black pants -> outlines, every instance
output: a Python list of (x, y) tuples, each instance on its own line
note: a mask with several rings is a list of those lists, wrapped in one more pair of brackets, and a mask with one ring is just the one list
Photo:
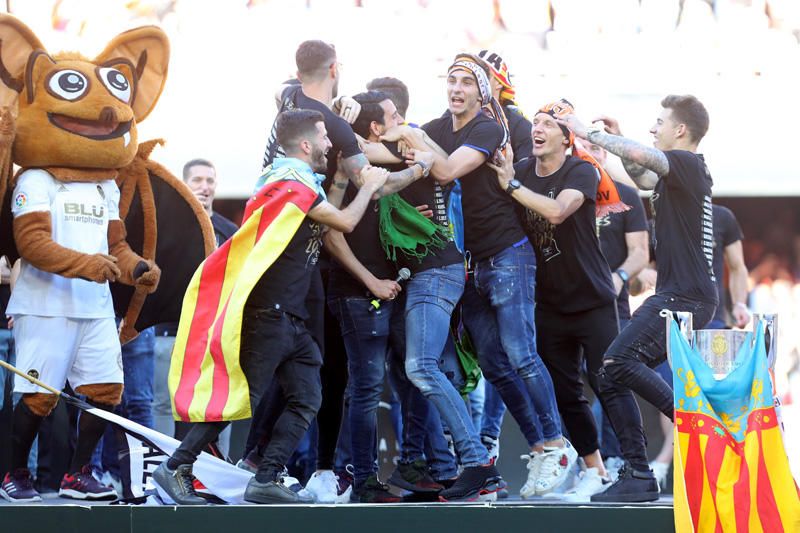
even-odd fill
[[(657, 408), (670, 419), (674, 419), (674, 402), (672, 388), (653, 369), (666, 359), (666, 319), (659, 314), (662, 309), (692, 312), (694, 327), (702, 327), (710, 321), (716, 309), (715, 304), (697, 301), (667, 294), (657, 294), (647, 299), (636, 311), (627, 325), (609, 347), (603, 359), (605, 375), (616, 384), (634, 391)], [(646, 455), (646, 443), (638, 405), (634, 402), (622, 418), (609, 411), (606, 411), (618, 437), (623, 456), (638, 470), (649, 470)]]
[(557, 403), (572, 443), (580, 456), (587, 456), (599, 449), (598, 433), (590, 404), (585, 396), (581, 377), (585, 359), (589, 384), (610, 417), (623, 416), (636, 403), (631, 391), (618, 386), (606, 378), (602, 371), (603, 355), (618, 333), (617, 309), (614, 301), (605, 306), (582, 312), (566, 314), (543, 308), (536, 308), (537, 348), (553, 380)]
[[(267, 387), (275, 377), (283, 392), (286, 403), (272, 430), (272, 436), (265, 450), (263, 460), (259, 468), (259, 479), (272, 479), (281, 471), (319, 409), (321, 401), (320, 368), (322, 362), (319, 349), (301, 320), (291, 315), (272, 309), (257, 308), (245, 306), (240, 363), (249, 385), (251, 406), (257, 406)], [(196, 423), (173, 455), (171, 462), (176, 465), (195, 462), (197, 455), (227, 426), (226, 422)]]

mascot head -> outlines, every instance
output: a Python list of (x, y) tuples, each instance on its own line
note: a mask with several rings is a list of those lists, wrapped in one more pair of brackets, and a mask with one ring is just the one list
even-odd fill
[(0, 14), (0, 106), (8, 107), (16, 118), (16, 133), (13, 143), (13, 162), (22, 167), (61, 167), (95, 169), (118, 169), (130, 164), (137, 152), (137, 122), (142, 121), (152, 110), (162, 91), (168, 70), (169, 42), (163, 31), (156, 27), (143, 27), (125, 32), (115, 37), (97, 57), (91, 60), (76, 53), (48, 53), (30, 29), (13, 16)]

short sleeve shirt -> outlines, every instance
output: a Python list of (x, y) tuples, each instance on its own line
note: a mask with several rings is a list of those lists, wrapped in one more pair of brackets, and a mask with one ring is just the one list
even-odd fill
[(535, 250), (537, 259), (536, 290), (537, 306), (562, 313), (575, 313), (589, 310), (609, 304), (616, 298), (608, 264), (601, 251), (596, 232), (595, 207), (598, 179), (598, 174), (592, 165), (570, 155), (560, 169), (549, 176), (539, 177), (535, 171), (535, 158), (530, 158), (515, 165), (516, 178), (528, 189), (550, 198), (555, 198), (565, 189), (578, 190), (584, 197), (584, 201), (576, 211), (560, 224), (554, 225), (536, 213), (520, 206), (517, 210)]
[[(120, 192), (114, 180), (81, 183), (77, 182), (61, 182), (43, 169), (29, 169), (19, 175), (12, 197), (12, 213), (15, 218), (35, 212), (46, 212), (50, 214), (53, 241), (62, 246), (86, 254), (108, 253), (108, 227), (111, 220), (119, 220), (119, 204)], [(109, 284), (65, 277), (40, 270), (22, 258), (20, 274), (6, 312), (10, 315), (32, 315), (89, 319), (115, 317)]]
[(665, 152), (669, 165), (669, 173), (658, 180), (650, 199), (652, 212), (654, 216), (654, 245), (657, 256), (657, 293), (674, 294), (687, 298), (714, 304), (718, 302), (716, 282), (713, 270), (713, 221), (711, 192), (713, 181), (702, 156), (688, 151), (676, 150)]
[(714, 318), (716, 320), (725, 321), (725, 312), (727, 305), (726, 290), (723, 282), (724, 274), (724, 258), (725, 248), (734, 243), (743, 239), (743, 233), (733, 213), (727, 208), (723, 206), (714, 204), (712, 206), (714, 230), (714, 254), (713, 269), (716, 280), (719, 302)]
[[(524, 239), (525, 235), (514, 213), (513, 200), (501, 189), (495, 172), (484, 163), (460, 178), (464, 221), (465, 247), (471, 254), (473, 260), (483, 260)], [(502, 127), (492, 119), (479, 113), (476, 117), (457, 131), (453, 131), (452, 116), (446, 115), (425, 124), (423, 128), (428, 134), (446, 153), (451, 154), (461, 147), (466, 146), (478, 151), (487, 159), (492, 156), (502, 140)]]

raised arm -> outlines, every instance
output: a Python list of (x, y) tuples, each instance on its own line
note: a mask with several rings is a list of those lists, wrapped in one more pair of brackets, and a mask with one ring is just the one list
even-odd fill
[(649, 190), (653, 189), (659, 178), (669, 173), (669, 162), (664, 152), (655, 148), (646, 146), (638, 142), (622, 137), (619, 133), (617, 122), (609, 117), (602, 117), (598, 119), (604, 122), (609, 132), (596, 125), (588, 128), (574, 115), (570, 114), (556, 120), (567, 127), (578, 137), (589, 141), (602, 147), (621, 158), (626, 171), (640, 189)]
[(741, 328), (747, 325), (750, 319), (750, 315), (747, 308), (748, 284), (748, 273), (743, 256), (742, 240), (738, 240), (725, 247), (724, 252), (724, 258), (729, 270), (729, 289), (733, 305), (732, 308), (732, 314), (737, 327)]
[(388, 171), (379, 167), (365, 167), (360, 175), (363, 184), (355, 198), (347, 207), (341, 210), (335, 207), (325, 200), (309, 211), (308, 216), (312, 219), (333, 229), (346, 233), (352, 232), (364, 213), (372, 195), (384, 184), (388, 176)]

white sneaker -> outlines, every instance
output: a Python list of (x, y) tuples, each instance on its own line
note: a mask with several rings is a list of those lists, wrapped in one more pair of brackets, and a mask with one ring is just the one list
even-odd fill
[(604, 462), (605, 467), (613, 483), (617, 480), (619, 473), (620, 468), (624, 465), (624, 460), (620, 457), (612, 456), (607, 458)]
[(671, 464), (656, 461), (652, 461), (649, 465), (652, 470), (655, 477), (657, 481), (660, 491), (664, 491), (667, 485), (668, 477), (669, 472)]
[(536, 495), (542, 495), (547, 494), (562, 484), (566, 479), (578, 456), (577, 452), (567, 439), (564, 439), (565, 445), (560, 448), (551, 448), (545, 447), (537, 478), (534, 485)]
[(524, 499), (536, 495), (535, 485), (538, 478), (541, 464), (544, 457), (544, 453), (532, 452), (529, 454), (524, 454), (519, 457), (528, 463), (526, 465), (528, 472), (527, 481), (520, 490), (520, 496)]
[(591, 495), (602, 493), (611, 486), (612, 482), (609, 477), (600, 477), (598, 468), (593, 467), (579, 473), (577, 483), (568, 491), (562, 495), (563, 499), (572, 502), (591, 502)]
[(499, 442), (499, 438), (493, 438), (487, 435), (481, 435), (480, 439), (482, 443), (486, 448), (488, 452), (490, 460), (496, 465), (499, 459), (499, 451), (500, 447)]
[(338, 477), (330, 470), (324, 470), (319, 472), (315, 472), (309, 479), (305, 488), (311, 495), (316, 503), (331, 504), (335, 503), (338, 495)]

